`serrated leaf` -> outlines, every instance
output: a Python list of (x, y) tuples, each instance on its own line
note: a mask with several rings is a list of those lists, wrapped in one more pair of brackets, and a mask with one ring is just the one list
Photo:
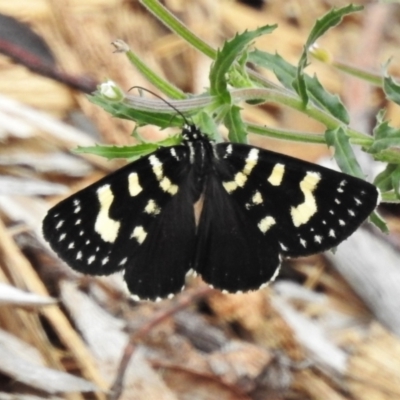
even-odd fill
[(325, 90), (323, 86), (320, 83), (316, 76), (312, 77), (312, 78), (307, 75), (305, 75), (307, 87), (311, 97), (315, 102), (325, 110), (345, 124), (349, 124), (350, 120), (348, 113), (345, 107), (337, 95), (333, 95)]
[(232, 106), (230, 110), (225, 117), (224, 122), (229, 131), (229, 135), (228, 136), (230, 141), (236, 143), (247, 143), (247, 135), (246, 126), (243, 122), (241, 118), (240, 111), (240, 107), (236, 106)]
[(388, 99), (394, 102), (399, 105), (400, 105), (400, 85), (396, 83), (392, 77), (387, 75), (386, 75), (383, 80), (383, 89)]
[(379, 153), (390, 148), (400, 148), (400, 129), (395, 128), (389, 125), (389, 121), (382, 121), (383, 115), (378, 113), (377, 124), (373, 130), (374, 137), (374, 141), (372, 145), (368, 149), (369, 152), (374, 154)]
[[(305, 81), (311, 98), (314, 103), (319, 106), (344, 123), (348, 125), (349, 119), (347, 111), (337, 95), (333, 95), (325, 90), (316, 77), (312, 78), (305, 74), (304, 75)], [(285, 60), (278, 54), (273, 55), (268, 53), (256, 50), (249, 54), (249, 60), (258, 66), (260, 66), (272, 70), (278, 79), (286, 88), (291, 89), (292, 82), (296, 75), (297, 68)]]
[(73, 151), (79, 154), (85, 153), (86, 154), (92, 154), (104, 157), (108, 159), (123, 158), (127, 159), (135, 157), (134, 158), (149, 154), (157, 150), (158, 146), (153, 143), (146, 143), (133, 146), (125, 146), (121, 147), (115, 146), (103, 146), (99, 145), (86, 147), (79, 147)]
[(350, 144), (349, 139), (342, 127), (339, 127), (333, 130), (326, 130), (325, 135), (326, 141), (329, 147), (334, 147), (334, 157), (341, 170), (346, 173), (360, 178), (364, 180), (364, 176), (355, 156), (352, 148)]
[(350, 5), (343, 7), (338, 9), (334, 7), (326, 14), (322, 17), (318, 19), (312, 29), (306, 42), (306, 48), (310, 47), (316, 40), (324, 34), (331, 28), (337, 25), (342, 21), (343, 17), (349, 14), (360, 11), (365, 7), (357, 5), (350, 4)]
[(252, 31), (247, 31), (241, 34), (237, 34), (232, 40), (225, 42), (224, 46), (218, 52), (210, 71), (210, 94), (218, 96), (222, 98), (221, 103), (230, 103), (230, 96), (227, 87), (228, 83), (227, 76), (230, 69), (236, 60), (242, 56), (243, 51), (245, 51), (250, 43), (256, 38), (262, 35), (270, 33), (276, 28), (276, 25), (272, 26), (265, 26)]
[(304, 77), (304, 70), (308, 64), (308, 49), (314, 44), (317, 39), (323, 35), (326, 31), (340, 23), (343, 17), (348, 14), (361, 10), (364, 7), (353, 5), (352, 4), (338, 9), (334, 8), (322, 17), (317, 20), (308, 37), (298, 64), (296, 76), (292, 83), (292, 85), (302, 100), (305, 107), (307, 105), (308, 99), (307, 86)]
[(104, 157), (108, 159), (122, 158), (129, 159), (135, 159), (142, 156), (150, 154), (155, 151), (160, 147), (168, 147), (178, 145), (182, 142), (182, 137), (179, 133), (179, 135), (174, 135), (155, 143), (142, 143), (137, 145), (129, 146), (106, 146), (100, 145), (84, 147), (79, 147), (73, 151), (76, 153), (81, 153), (92, 154)]
[(292, 82), (295, 77), (296, 73), (296, 67), (289, 63), (278, 54), (273, 54), (256, 49), (249, 53), (248, 61), (256, 65), (267, 69), (273, 72), (277, 78), (282, 84), (285, 88), (292, 90)]

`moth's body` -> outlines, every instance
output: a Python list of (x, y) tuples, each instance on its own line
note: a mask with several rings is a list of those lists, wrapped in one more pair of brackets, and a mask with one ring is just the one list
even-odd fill
[[(378, 191), (374, 186), (359, 179), (290, 157), (242, 144), (214, 143), (193, 125), (184, 126), (182, 145), (163, 148), (126, 166), (60, 203), (48, 212), (43, 227), (45, 237), (57, 253), (74, 268), (81, 272), (98, 275), (108, 274), (125, 269), (125, 279), (131, 292), (139, 298), (156, 299), (174, 294), (183, 287), (186, 273), (191, 270), (201, 275), (205, 281), (217, 288), (233, 292), (257, 289), (273, 279), (277, 274), (282, 256), (296, 257), (320, 252), (335, 246), (352, 234), (376, 207), (378, 200)], [(199, 216), (195, 218), (194, 205), (199, 203), (203, 206)]]

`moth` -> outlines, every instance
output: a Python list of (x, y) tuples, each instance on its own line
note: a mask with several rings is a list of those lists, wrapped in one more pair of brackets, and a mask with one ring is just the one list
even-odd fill
[[(107, 275), (122, 270), (129, 290), (136, 299), (156, 300), (172, 296), (184, 287), (186, 275), (191, 272), (198, 274), (212, 287), (231, 292), (258, 290), (276, 277), (283, 257), (300, 257), (324, 251), (336, 246), (351, 235), (378, 205), (379, 193), (375, 186), (360, 179), (291, 157), (245, 144), (214, 143), (193, 124), (186, 124), (182, 131), (182, 144), (171, 147), (164, 147), (131, 163), (62, 201), (50, 210), (43, 221), (43, 233), (53, 250), (74, 269), (86, 274)], [(201, 215), (196, 219), (193, 205), (202, 203)]]

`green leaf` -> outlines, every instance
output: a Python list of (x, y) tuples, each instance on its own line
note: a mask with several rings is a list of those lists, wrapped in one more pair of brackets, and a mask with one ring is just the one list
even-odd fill
[(388, 99), (394, 102), (399, 105), (400, 105), (400, 85), (396, 83), (392, 77), (385, 74), (385, 76), (383, 80), (383, 89)]
[(377, 161), (394, 164), (400, 164), (400, 151), (386, 150), (384, 150), (376, 154), (374, 154), (374, 159)]
[(92, 154), (104, 157), (108, 159), (123, 158), (128, 159), (135, 158), (149, 154), (157, 150), (158, 149), (158, 145), (154, 143), (148, 143), (132, 146), (125, 146), (121, 147), (115, 146), (100, 146), (100, 145), (85, 147), (79, 147), (73, 151), (79, 154), (85, 153), (86, 154)]
[(338, 9), (334, 7), (329, 12), (319, 19), (318, 18), (316, 22), (310, 33), (305, 45), (306, 49), (316, 42), (316, 40), (324, 34), (331, 28), (337, 25), (342, 21), (343, 17), (349, 14), (363, 10), (363, 6), (355, 5), (351, 4), (349, 5)]
[(99, 145), (84, 147), (79, 147), (73, 151), (79, 154), (83, 153), (88, 154), (92, 154), (104, 157), (108, 159), (122, 158), (129, 159), (135, 159), (142, 156), (150, 154), (156, 150), (161, 147), (167, 147), (179, 145), (182, 141), (182, 137), (180, 133), (176, 135), (170, 136), (158, 142), (148, 143), (142, 143), (137, 145), (129, 146), (107, 146)]
[(388, 164), (385, 169), (385, 170), (378, 174), (374, 180), (374, 184), (378, 187), (381, 192), (385, 192), (393, 190), (393, 186), (392, 175), (400, 166), (396, 164)]
[(373, 130), (374, 137), (374, 141), (372, 145), (368, 148), (368, 152), (373, 154), (378, 153), (391, 148), (395, 148), (400, 149), (400, 129), (395, 128), (389, 125), (389, 121), (383, 121), (384, 113), (380, 112), (377, 117), (377, 124)]
[(307, 105), (308, 99), (307, 86), (304, 77), (304, 70), (308, 64), (308, 49), (314, 44), (317, 39), (323, 35), (326, 31), (340, 23), (344, 16), (354, 12), (359, 11), (364, 8), (361, 6), (350, 5), (338, 9), (334, 8), (322, 17), (317, 20), (304, 46), (303, 51), (298, 64), (296, 76), (292, 83), (292, 85), (302, 100), (305, 107)]
[(400, 166), (398, 166), (391, 176), (393, 189), (395, 194), (396, 194), (396, 197), (400, 199)]
[(273, 54), (256, 49), (249, 53), (248, 57), (248, 61), (256, 65), (267, 69), (272, 71), (276, 76), (283, 86), (290, 90), (293, 90), (292, 82), (295, 77), (296, 73), (296, 67), (289, 63), (278, 54)]
[(206, 112), (202, 111), (193, 118), (195, 124), (200, 128), (202, 132), (208, 135), (212, 140), (221, 141), (221, 137), (219, 132), (218, 127), (214, 120), (210, 115), (208, 112)]
[(224, 120), (225, 124), (229, 131), (229, 135), (228, 136), (230, 141), (236, 143), (247, 143), (247, 135), (246, 126), (243, 122), (241, 118), (240, 111), (240, 107), (236, 106), (232, 106), (230, 110), (226, 115)]
[[(304, 73), (304, 77), (309, 94), (313, 102), (321, 108), (325, 110), (345, 124), (349, 124), (349, 116), (346, 109), (337, 95), (333, 95), (325, 90), (316, 77), (312, 78)], [(279, 81), (288, 89), (292, 89), (292, 83), (296, 76), (296, 67), (292, 65), (282, 58), (280, 55), (267, 53), (256, 49), (249, 54), (249, 61), (257, 65), (273, 71)]]
[(370, 216), (368, 220), (372, 223), (379, 229), (384, 233), (387, 234), (389, 233), (389, 230), (385, 221), (375, 210)]
[(314, 102), (318, 104), (322, 108), (338, 119), (343, 123), (348, 124), (350, 120), (348, 113), (345, 107), (337, 95), (333, 95), (325, 90), (318, 80), (316, 76), (312, 78), (305, 74), (305, 79), (309, 93)]
[(349, 139), (342, 127), (339, 127), (333, 130), (326, 130), (325, 135), (326, 141), (329, 147), (334, 147), (334, 156), (337, 163), (342, 171), (348, 174), (364, 179), (364, 176), (355, 156), (352, 148), (350, 144)]
[(247, 31), (241, 34), (237, 34), (232, 40), (225, 42), (223, 48), (217, 52), (216, 58), (211, 68), (210, 75), (210, 94), (215, 95), (221, 98), (221, 103), (230, 103), (230, 95), (227, 87), (228, 85), (228, 74), (237, 59), (241, 58), (243, 53), (254, 39), (262, 35), (270, 33), (276, 28), (276, 25), (272, 26), (265, 26), (252, 31)]
[(400, 199), (400, 164), (388, 164), (385, 169), (385, 170), (378, 174), (373, 183), (379, 188), (381, 192), (388, 192), (393, 191), (393, 192), (397, 199)]

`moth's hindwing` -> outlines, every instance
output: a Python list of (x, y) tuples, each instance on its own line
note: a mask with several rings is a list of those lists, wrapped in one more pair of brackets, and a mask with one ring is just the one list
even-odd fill
[(198, 231), (199, 237), (196, 260), (196, 268), (206, 281), (218, 288), (234, 291), (256, 289), (276, 276), (280, 263), (280, 255), (294, 257), (314, 254), (334, 247), (351, 235), (376, 207), (378, 201), (379, 193), (375, 186), (357, 178), (287, 156), (246, 145), (236, 144), (217, 144), (216, 149), (218, 157), (214, 161), (214, 172), (210, 178), (205, 193), (204, 206)]
[(152, 154), (132, 163), (59, 203), (49, 211), (43, 222), (43, 234), (55, 252), (73, 268), (84, 273), (98, 275), (106, 275), (125, 268), (125, 279), (131, 292), (141, 298), (154, 299), (167, 296), (180, 290), (184, 284), (185, 274), (189, 268), (190, 258), (194, 251), (195, 225), (190, 191), (186, 189), (189, 165), (187, 148), (183, 145), (172, 148), (163, 148)]

